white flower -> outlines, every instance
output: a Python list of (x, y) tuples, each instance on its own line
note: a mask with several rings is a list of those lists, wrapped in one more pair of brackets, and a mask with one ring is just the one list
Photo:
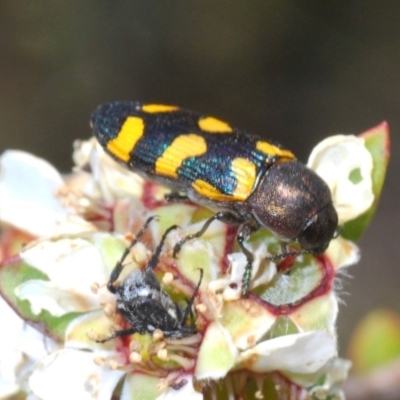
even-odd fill
[(54, 232), (58, 222), (66, 218), (68, 211), (60, 205), (54, 195), (55, 190), (64, 183), (59, 173), (47, 162), (27, 153), (20, 151), (7, 151), (0, 157), (0, 218), (2, 222), (12, 224), (13, 226), (37, 236), (45, 236)]
[(90, 174), (85, 175), (87, 179), (84, 185), (81, 185), (81, 191), (92, 198), (96, 198), (102, 201), (108, 206), (114, 206), (117, 199), (130, 197), (141, 198), (143, 193), (143, 179), (119, 164), (106, 154), (95, 138), (85, 141), (75, 141), (73, 158), (76, 166), (76, 170), (79, 171), (90, 165)]
[[(267, 253), (280, 247), (280, 241), (271, 232), (259, 231), (246, 245), (254, 257), (249, 298), (241, 298), (241, 285), (247, 262), (245, 255), (234, 251), (232, 234), (223, 223), (214, 222), (203, 236), (184, 245), (177, 260), (172, 257), (173, 246), (187, 234), (198, 232), (206, 211), (192, 204), (167, 204), (161, 199), (165, 189), (145, 182), (107, 157), (96, 141), (76, 142), (74, 157), (77, 167), (72, 175), (63, 178), (48, 164), (31, 156), (17, 153), (6, 154), (0, 161), (3, 174), (0, 178), (0, 216), (7, 223), (40, 238), (30, 243), (19, 255), (28, 277), (16, 286), (14, 292), (18, 300), (28, 300), (33, 319), (48, 316), (43, 327), (53, 334), (59, 320), (67, 321), (64, 330), (55, 330), (62, 347), (40, 357), (29, 379), (30, 390), (40, 399), (111, 399), (122, 379), (121, 399), (134, 399), (138, 389), (149, 399), (201, 399), (204, 395), (198, 391), (202, 383), (217, 380), (227, 383), (227, 395), (237, 396), (244, 390), (247, 375), (262, 378), (274, 376), (276, 371), (290, 384), (330, 394), (330, 387), (319, 383), (321, 379), (334, 385), (347, 373), (347, 365), (337, 362), (335, 326), (338, 309), (333, 282), (337, 270), (359, 259), (356, 245), (339, 237), (332, 241), (325, 256), (302, 255), (277, 262), (266, 260)], [(174, 224), (182, 226), (169, 234), (154, 270), (172, 301), (181, 304), (191, 297), (198, 282), (200, 268), (203, 276), (193, 313), (198, 333), (178, 340), (165, 338), (162, 332), (132, 335), (102, 343), (95, 341), (109, 336), (113, 329), (125, 329), (130, 325), (116, 311), (116, 297), (107, 290), (106, 284), (127, 243), (122, 238), (121, 233), (138, 232), (149, 214), (160, 216), (157, 223), (152, 223), (142, 242), (131, 249), (120, 282), (135, 268), (144, 268), (165, 230)], [(320, 143), (311, 155), (309, 165), (328, 182), (341, 223), (356, 217), (369, 208), (373, 199), (370, 177), (372, 161), (361, 139), (339, 136)], [(18, 171), (40, 189), (31, 199), (14, 171)], [(14, 391), (15, 371), (11, 362), (11, 371), (0, 370), (10, 389)], [(45, 221), (42, 229), (36, 214), (29, 218), (43, 196), (42, 217)], [(242, 386), (228, 384), (235, 374)], [(12, 207), (14, 201), (23, 212), (22, 218)], [(148, 203), (148, 189), (153, 199)], [(214, 391), (205, 385), (203, 391)]]
[(43, 358), (50, 352), (56, 349), (57, 345), (53, 340), (40, 333), (35, 329), (31, 327), (10, 308), (1, 297), (0, 299), (0, 319), (3, 321), (2, 326), (0, 346), (0, 399), (5, 399), (21, 391), (27, 390), (25, 379), (32, 371), (37, 360)]
[(313, 150), (309, 158), (307, 165), (325, 180), (331, 190), (334, 206), (338, 214), (340, 225), (359, 216), (370, 208), (374, 199), (371, 175), (373, 165), (372, 156), (366, 148), (364, 143), (365, 139), (351, 135), (335, 135), (327, 138), (319, 143)]
[[(107, 282), (111, 269), (119, 256), (123, 249), (120, 241), (105, 233), (95, 233), (77, 238), (65, 238), (57, 240), (45, 240), (34, 242), (25, 250), (21, 252), (21, 257), (24, 262), (34, 268), (46, 274), (48, 279), (31, 279), (16, 287), (15, 292), (20, 299), (29, 301), (33, 313), (37, 315), (44, 309), (55, 316), (62, 316), (70, 312), (84, 312), (99, 308), (101, 299), (91, 289), (91, 284), (96, 281), (103, 285)], [(99, 253), (100, 248), (104, 253)]]
[(85, 400), (110, 400), (115, 387), (124, 373), (120, 371), (107, 369), (100, 365), (96, 365), (95, 361), (95, 357), (108, 356), (107, 352), (99, 352), (96, 354), (79, 350), (69, 349), (62, 349), (52, 353), (38, 362), (29, 380), (29, 384), (32, 391), (42, 400), (55, 400), (53, 399), (66, 400), (76, 399)]
[(4, 224), (8, 224), (22, 231), (38, 237), (55, 235), (60, 232), (65, 233), (80, 232), (93, 230), (91, 225), (76, 215), (73, 211), (62, 206), (55, 193), (64, 183), (63, 179), (56, 169), (44, 160), (22, 151), (8, 150), (1, 155), (0, 160), (0, 221)]

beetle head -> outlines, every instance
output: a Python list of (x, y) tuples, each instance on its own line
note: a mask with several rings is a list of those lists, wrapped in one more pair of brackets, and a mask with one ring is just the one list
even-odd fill
[(330, 190), (324, 181), (315, 173), (297, 160), (283, 162), (277, 162), (271, 166), (261, 180), (256, 190), (249, 199), (252, 214), (256, 221), (261, 225), (271, 230), (286, 240), (298, 241), (304, 250), (317, 254), (322, 253), (328, 246), (330, 241), (334, 235), (338, 222), (337, 213), (333, 206)]

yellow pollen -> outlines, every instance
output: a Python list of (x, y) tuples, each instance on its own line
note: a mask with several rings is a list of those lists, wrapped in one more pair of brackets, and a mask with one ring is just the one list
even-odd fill
[(167, 349), (161, 349), (157, 352), (157, 356), (160, 360), (167, 361), (169, 360), (168, 353)]
[(107, 317), (111, 317), (115, 315), (115, 307), (108, 303), (103, 306), (103, 310), (105, 314)]
[(98, 356), (99, 357), (95, 357), (93, 361), (94, 361), (95, 364), (99, 366), (103, 366), (105, 363), (105, 358)]
[(204, 314), (207, 310), (207, 309), (206, 305), (205, 305), (201, 303), (199, 304), (197, 304), (196, 307), (195, 307), (198, 312)]
[(164, 338), (164, 334), (160, 329), (156, 329), (154, 330), (152, 335), (154, 340), (157, 341), (162, 340)]
[(137, 352), (131, 352), (129, 356), (129, 361), (132, 363), (138, 363), (142, 362), (142, 356)]
[(135, 237), (132, 232), (128, 232), (124, 235), (124, 239), (129, 242), (132, 242)]
[(100, 287), (100, 286), (97, 282), (93, 282), (90, 287), (90, 288), (92, 292), (92, 293), (97, 294)]
[(256, 337), (253, 335), (251, 335), (247, 338), (247, 342), (249, 346), (254, 346), (256, 343)]
[(119, 365), (120, 364), (116, 361), (118, 360), (112, 359), (110, 360), (109, 361), (109, 365), (110, 369), (114, 370), (118, 369)]
[(170, 272), (166, 272), (168, 273), (165, 273), (162, 279), (163, 284), (167, 285), (171, 284), (172, 280), (173, 282), (174, 277), (172, 273)]

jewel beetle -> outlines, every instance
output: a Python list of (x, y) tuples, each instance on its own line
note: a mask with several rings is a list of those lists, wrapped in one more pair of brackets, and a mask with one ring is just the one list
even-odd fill
[[(216, 219), (229, 224), (239, 225), (237, 236), (238, 244), (248, 260), (242, 290), (244, 296), (248, 295), (253, 257), (244, 244), (249, 235), (261, 227), (268, 228), (286, 242), (297, 241), (305, 252), (320, 254), (327, 248), (337, 229), (338, 219), (327, 184), (319, 176), (296, 159), (292, 152), (248, 132), (232, 127), (227, 123), (211, 116), (173, 106), (126, 101), (115, 101), (99, 106), (90, 119), (93, 133), (108, 154), (131, 170), (152, 181), (171, 188), (170, 200), (190, 200), (217, 212), (204, 225), (200, 231), (181, 240), (174, 250), (175, 256), (186, 241), (202, 235), (211, 223)], [(270, 258), (284, 258), (284, 254)]]

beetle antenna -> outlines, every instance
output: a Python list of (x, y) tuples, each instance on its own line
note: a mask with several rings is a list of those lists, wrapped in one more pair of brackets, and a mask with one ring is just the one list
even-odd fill
[(301, 250), (303, 251), (296, 251), (283, 253), (271, 256), (268, 256), (265, 258), (271, 261), (275, 261), (283, 259), (288, 257), (292, 257), (294, 256), (296, 257), (300, 255), (311, 254), (313, 253), (309, 251)]

